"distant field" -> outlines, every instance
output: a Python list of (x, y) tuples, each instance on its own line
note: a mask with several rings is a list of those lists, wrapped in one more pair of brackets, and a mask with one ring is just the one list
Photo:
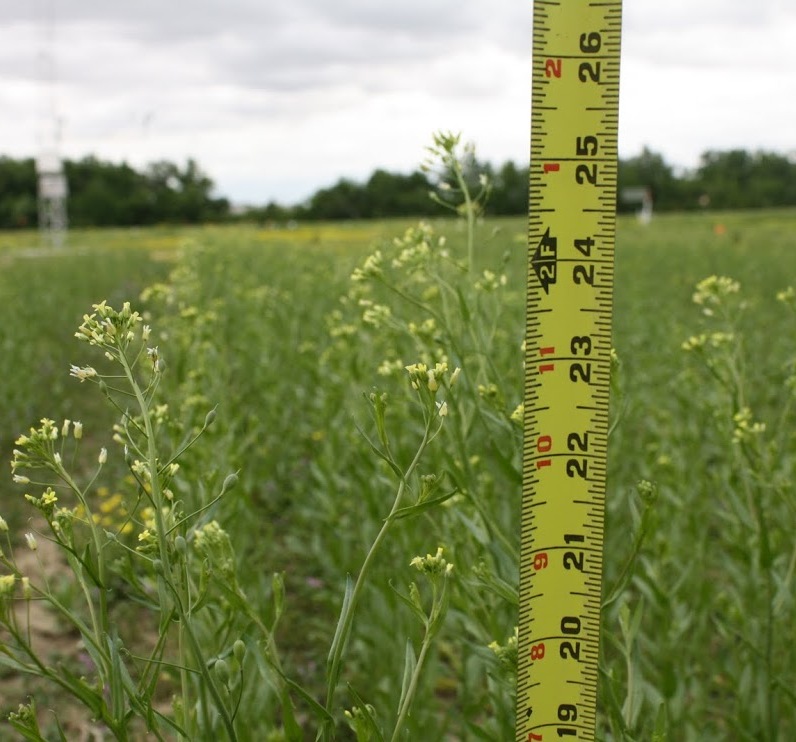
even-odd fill
[[(410, 740), (509, 739), (513, 728), (512, 678), (487, 645), (505, 644), (514, 629), (521, 431), (510, 415), (521, 401), (525, 252), (525, 219), (488, 220), (478, 228), (477, 272), (417, 273), (391, 244), (413, 221), (297, 225), (295, 230), (247, 226), (74, 232), (61, 252), (39, 249), (34, 233), (0, 233), (0, 454), (8, 461), (16, 436), (43, 417), (91, 420), (91, 441), (110, 447), (118, 476), (105, 486), (123, 492), (123, 455), (109, 443), (114, 414), (104, 410), (96, 390), (69, 377), (70, 364), (102, 363), (72, 337), (84, 313), (104, 298), (117, 307), (128, 300), (145, 314), (168, 369), (160, 391), (175, 418), (195, 426), (218, 404), (216, 427), (186, 458), (184, 488), (211, 487), (229, 471), (240, 470), (239, 491), (212, 511), (231, 533), (246, 590), (257, 597), (264, 615), (271, 611), (270, 573), (285, 571), (286, 617), (277, 634), (286, 670), (318, 698), (346, 573), (356, 572), (391, 503), (391, 473), (356, 429), (375, 435), (366, 398), (373, 389), (389, 392), (388, 422), (397, 459), (409, 460), (422, 426), (401, 368), (435, 353), (464, 368), (444, 434), (429, 449), (422, 473), (437, 475), (462, 496), (399, 527), (374, 566), (374, 578), (355, 626), (345, 680), (387, 720), (399, 703), (407, 637), (419, 643), (419, 631), (389, 585), (408, 590), (410, 560), (444, 545), (456, 568), (447, 623), (434, 651), (408, 728)], [(620, 363), (614, 396), (606, 534), (605, 595), (601, 727), (602, 738), (648, 740), (658, 728), (669, 740), (790, 739), (796, 735), (796, 652), (792, 643), (796, 550), (791, 534), (796, 508), (793, 401), (796, 379), (793, 301), (781, 293), (796, 280), (796, 210), (657, 216), (648, 227), (623, 217), (617, 236), (614, 336)], [(386, 279), (368, 294), (351, 293), (350, 274), (381, 244)], [(19, 540), (30, 514), (22, 495), (27, 489), (7, 481), (1, 511)], [(262, 713), (279, 720), (279, 698), (263, 689), (239, 723), (252, 725)], [(464, 252), (461, 224), (442, 220), (432, 225), (453, 258)], [(8, 670), (0, 689), (2, 712), (17, 708), (28, 686), (2, 686), (17, 679)], [(697, 282), (712, 275), (734, 278), (740, 290), (703, 287), (702, 304), (692, 302)], [(59, 695), (49, 691), (39, 706), (59, 707)], [(482, 274), (506, 275), (505, 285)]]

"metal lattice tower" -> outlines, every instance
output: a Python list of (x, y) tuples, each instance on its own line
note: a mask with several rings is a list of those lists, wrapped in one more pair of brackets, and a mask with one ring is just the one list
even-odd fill
[(45, 0), (43, 24), (44, 34), (43, 50), (40, 54), (42, 89), (46, 91), (48, 102), (44, 128), (41, 138), (39, 155), (36, 161), (36, 168), (38, 187), (38, 220), (43, 242), (53, 247), (59, 247), (64, 244), (68, 228), (67, 209), (68, 186), (62, 159), (59, 153), (61, 134), (61, 121), (57, 112), (56, 89), (55, 34), (55, 21), (53, 0)]
[(37, 159), (36, 164), (38, 187), (38, 217), (39, 227), (44, 241), (54, 247), (61, 247), (64, 243), (68, 226), (67, 217), (67, 204), (68, 188), (61, 158), (56, 151), (43, 151)]

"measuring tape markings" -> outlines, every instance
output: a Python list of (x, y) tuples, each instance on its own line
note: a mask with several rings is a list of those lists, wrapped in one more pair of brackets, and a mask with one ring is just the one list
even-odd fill
[(531, 143), (528, 294), (526, 312), (525, 402), (517, 703), (517, 741), (533, 742), (564, 738), (593, 739), (595, 735), (608, 422), (615, 221), (621, 2), (591, 2), (587, 0), (535, 1), (534, 6), (534, 41)]

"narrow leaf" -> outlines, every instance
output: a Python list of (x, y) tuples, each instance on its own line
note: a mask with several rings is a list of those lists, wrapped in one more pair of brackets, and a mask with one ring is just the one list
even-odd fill
[(291, 689), (298, 693), (309, 706), (314, 715), (321, 721), (325, 723), (334, 724), (334, 718), (321, 704), (317, 702), (313, 696), (294, 681), (283, 676), (286, 683)]
[(403, 707), (410, 688), (411, 682), (417, 663), (411, 640), (407, 638), (406, 644), (404, 673), (402, 683), (402, 690), (398, 707), (400, 711)]
[(458, 493), (456, 489), (452, 491), (444, 494), (424, 501), (419, 503), (400, 508), (392, 515), (395, 520), (417, 516), (430, 509), (440, 505)]
[(374, 735), (377, 742), (384, 742), (384, 737), (378, 725), (367, 704), (349, 683), (347, 684), (347, 688), (353, 699), (368, 723), (369, 731)]
[(328, 676), (329, 686), (332, 687), (336, 686), (339, 675), (339, 667), (333, 667), (334, 658), (341, 655), (344, 643), (347, 637), (343, 636), (344, 630), (345, 619), (348, 614), (354, 587), (353, 581), (350, 575), (346, 576), (346, 585), (340, 615), (331, 646), (328, 658), (328, 666), (327, 670)]
[(388, 584), (395, 594), (404, 604), (408, 606), (421, 623), (421, 624), (425, 625), (427, 617), (420, 608), (406, 596), (401, 593), (394, 585), (390, 579)]

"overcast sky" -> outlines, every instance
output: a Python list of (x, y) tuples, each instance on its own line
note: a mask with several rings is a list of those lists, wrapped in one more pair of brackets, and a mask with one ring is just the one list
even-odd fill
[[(481, 159), (527, 163), (529, 147), (531, 0), (77, 0), (0, 0), (0, 155), (35, 156), (50, 136), (53, 109), (61, 122), (61, 152), (70, 159), (90, 154), (139, 166), (160, 158), (181, 162), (193, 156), (216, 182), (218, 192), (237, 202), (297, 202), (342, 176), (364, 179), (377, 167), (410, 173), (417, 166), (434, 129), (458, 130), (475, 143)], [(620, 115), (620, 155), (636, 155), (645, 144), (678, 167), (694, 167), (704, 150), (738, 148), (796, 152), (796, 0), (625, 0)]]

